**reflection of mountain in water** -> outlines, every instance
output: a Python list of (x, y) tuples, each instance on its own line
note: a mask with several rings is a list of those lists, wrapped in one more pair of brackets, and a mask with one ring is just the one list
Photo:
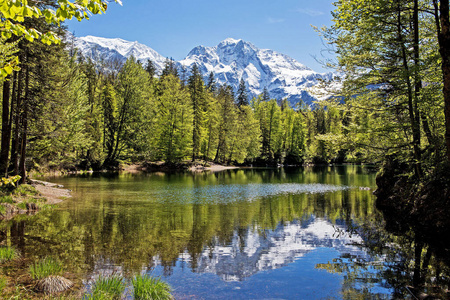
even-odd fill
[[(248, 229), (243, 235), (235, 231), (231, 243), (221, 246), (217, 240), (215, 246), (206, 247), (197, 259), (195, 271), (199, 273), (212, 273), (216, 274), (226, 281), (240, 281), (261, 271), (276, 269), (287, 265), (300, 258), (314, 249), (322, 247), (333, 248), (340, 252), (364, 255), (362, 251), (354, 244), (359, 243), (363, 240), (357, 235), (349, 236), (341, 225), (335, 225), (324, 219), (312, 218), (307, 222), (301, 223), (297, 221), (280, 225), (274, 230), (259, 232), (257, 228)], [(186, 252), (180, 256), (180, 260), (186, 262), (192, 262), (192, 256)]]

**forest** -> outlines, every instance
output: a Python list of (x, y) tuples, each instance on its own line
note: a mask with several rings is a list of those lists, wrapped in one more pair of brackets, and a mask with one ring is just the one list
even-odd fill
[[(407, 246), (410, 272), (413, 286), (419, 286), (435, 256), (443, 257), (448, 266), (449, 243), (441, 237), (450, 235), (450, 42), (449, 1), (427, 0), (337, 0), (332, 11), (333, 25), (315, 28), (333, 58), (323, 62), (337, 74), (333, 82), (320, 82), (318, 90), (326, 91), (329, 98), (307, 105), (301, 100), (294, 106), (285, 99), (272, 99), (266, 88), (259, 96), (249, 99), (245, 80), (241, 79), (238, 91), (215, 82), (213, 73), (203, 75), (197, 66), (179, 70), (173, 60), (167, 59), (160, 74), (152, 61), (139, 61), (131, 56), (125, 62), (106, 60), (99, 62), (79, 54), (64, 26), (64, 20), (74, 18), (81, 21), (90, 15), (107, 12), (108, 3), (101, 0), (20, 1), (0, 0), (0, 76), (1, 120), (0, 175), (3, 182), (19, 180), (25, 184), (28, 172), (44, 174), (54, 171), (117, 171), (127, 164), (152, 165), (161, 163), (173, 170), (190, 164), (218, 164), (239, 166), (270, 167), (286, 166), (321, 165), (348, 163), (375, 165), (378, 170), (375, 207), (383, 213), (383, 221), (375, 222), (396, 236), (408, 236)], [(266, 199), (241, 203), (249, 210), (233, 208), (244, 216), (242, 224), (249, 226), (258, 216), (264, 228), (274, 228), (281, 220), (299, 218), (313, 213), (301, 205), (307, 200), (287, 196), (276, 203), (285, 202), (289, 213), (266, 217), (264, 207), (272, 212), (272, 202)], [(374, 198), (368, 192), (361, 198), (336, 197), (336, 202), (352, 202), (345, 211), (330, 205), (334, 223), (345, 215), (365, 218), (368, 214), (356, 211), (366, 209)], [(203, 218), (211, 231), (218, 231), (224, 240), (231, 234), (223, 235), (215, 203)], [(172, 222), (165, 207), (154, 230), (164, 232), (161, 245), (173, 243), (172, 233), (164, 229), (165, 222)], [(183, 245), (168, 254), (167, 262), (172, 263), (189, 239), (183, 235)], [(60, 230), (73, 234), (67, 214)], [(187, 221), (193, 209), (189, 205), (179, 219)], [(129, 223), (133, 225), (150, 223), (146, 216)], [(199, 225), (193, 220), (186, 223), (191, 230)], [(331, 264), (320, 264), (319, 268), (332, 270)], [(224, 218), (232, 233), (235, 227)], [(324, 203), (320, 194), (317, 201), (319, 206)], [(206, 241), (214, 235), (205, 231)], [(441, 275), (437, 268), (435, 279)], [(378, 240), (369, 236), (366, 241)]]
[[(156, 74), (151, 61), (139, 62), (131, 56), (126, 62), (104, 61), (99, 64), (78, 54), (63, 29), (45, 18), (24, 18), (20, 25), (32, 36), (19, 37), (13, 34), (2, 34), (2, 129), (0, 163), (1, 174), (25, 175), (26, 170), (96, 170), (117, 168), (120, 163), (163, 161), (167, 163), (201, 160), (233, 165), (300, 165), (304, 163), (382, 163), (387, 156), (394, 156), (413, 166), (415, 176), (421, 177), (448, 159), (449, 105), (445, 99), (447, 68), (446, 54), (448, 39), (448, 10), (445, 1), (340, 1), (335, 4), (334, 26), (317, 29), (337, 57), (336, 61), (326, 62), (340, 74), (339, 90), (330, 90), (330, 99), (307, 106), (300, 101), (294, 108), (284, 99), (271, 99), (266, 89), (258, 98), (248, 99), (243, 79), (238, 91), (215, 84), (213, 74), (201, 74), (195, 65), (189, 70), (177, 70), (171, 60), (167, 60), (162, 74)], [(63, 43), (38, 42), (32, 37), (35, 31), (51, 33)], [(323, 81), (324, 87), (337, 86)]]
[[(381, 163), (392, 158), (408, 165), (404, 171), (419, 180), (431, 174), (448, 159), (450, 142), (450, 65), (448, 53), (449, 34), (448, 6), (446, 1), (364, 1), (347, 0), (335, 2), (334, 26), (316, 29), (338, 58), (326, 63), (340, 75), (340, 83), (321, 82), (332, 97), (309, 106), (300, 101), (294, 108), (284, 99), (271, 99), (267, 89), (256, 98), (248, 99), (245, 82), (241, 80), (238, 92), (227, 86), (219, 86), (214, 81), (214, 74), (201, 74), (195, 65), (189, 70), (177, 70), (173, 61), (168, 58), (161, 74), (157, 74), (151, 61), (140, 62), (131, 56), (124, 64), (117, 61), (93, 62), (90, 58), (82, 57), (65, 37), (66, 31), (44, 13), (46, 18), (27, 15), (16, 20), (18, 29), (4, 22), (2, 36), (2, 126), (0, 168), (3, 175), (21, 175), (24, 181), (27, 171), (117, 169), (120, 164), (162, 161), (168, 164), (200, 160), (224, 164), (265, 166), (340, 163)], [(82, 18), (83, 14), (64, 5), (57, 10), (60, 20), (73, 16)], [(43, 42), (35, 42), (36, 32), (48, 32), (40, 37)], [(50, 1), (41, 9), (59, 5)], [(62, 7), (69, 11), (63, 14)]]

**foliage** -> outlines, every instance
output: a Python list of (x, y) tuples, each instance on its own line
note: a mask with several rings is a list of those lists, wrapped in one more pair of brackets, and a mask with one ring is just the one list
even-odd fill
[[(0, 26), (2, 39), (10, 39), (13, 35), (18, 37), (22, 36), (27, 40), (32, 42), (36, 39), (40, 39), (44, 43), (49, 45), (53, 43), (58, 43), (61, 41), (53, 31), (42, 32), (34, 28), (28, 28), (24, 22), (28, 19), (34, 19), (43, 18), (49, 24), (54, 24), (58, 25), (63, 21), (74, 17), (80, 21), (89, 18), (89, 13), (100, 14), (106, 11), (107, 6), (107, 2), (102, 0), (88, 0), (84, 1), (78, 0), (74, 2), (66, 1), (59, 1), (53, 6), (49, 5), (44, 7), (36, 2), (23, 0), (19, 1), (9, 0), (2, 0), (0, 3), (0, 13), (1, 19)], [(4, 77), (9, 74), (11, 74), (13, 70), (17, 70), (18, 60), (16, 56), (0, 65), (0, 76)], [(120, 3), (120, 0), (116, 1)]]
[(139, 300), (162, 299), (160, 300), (172, 299), (171, 290), (170, 286), (159, 278), (156, 278), (145, 275), (139, 275), (132, 279), (133, 291), (134, 299)]
[(21, 176), (17, 175), (16, 176), (12, 176), (7, 178), (2, 177), (0, 181), (0, 191), (5, 191), (3, 192), (11, 191), (16, 188), (17, 181), (18, 182), (21, 178)]
[(120, 299), (122, 294), (125, 289), (125, 285), (124, 280), (121, 276), (113, 275), (114, 276), (105, 277), (101, 276), (94, 282), (92, 290), (92, 295), (88, 296), (88, 299)]
[(2, 263), (16, 259), (19, 257), (19, 253), (15, 248), (9, 247), (0, 247), (0, 262), (2, 262)]
[(29, 267), (29, 272), (32, 278), (36, 280), (38, 280), (42, 279), (51, 275), (59, 275), (63, 272), (63, 267), (62, 263), (58, 260), (51, 257), (46, 257), (43, 259), (41, 259), (33, 263), (34, 264)]

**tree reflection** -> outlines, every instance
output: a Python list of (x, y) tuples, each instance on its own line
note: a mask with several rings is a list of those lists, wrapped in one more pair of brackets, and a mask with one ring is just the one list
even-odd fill
[[(401, 236), (392, 236), (383, 229), (383, 218), (374, 208), (374, 198), (369, 190), (359, 190), (359, 186), (365, 187), (373, 185), (374, 176), (363, 173), (359, 167), (349, 167), (344, 174), (343, 169), (326, 168), (317, 173), (306, 169), (298, 172), (279, 170), (264, 171), (252, 170), (230, 170), (226, 172), (206, 175), (179, 174), (119, 175), (115, 177), (95, 177), (67, 179), (67, 186), (75, 190), (76, 198), (66, 203), (66, 207), (53, 211), (42, 212), (36, 216), (22, 221), (0, 224), (0, 231), (26, 256), (32, 258), (53, 255), (64, 261), (71, 271), (89, 274), (113, 264), (119, 266), (124, 275), (152, 269), (157, 265), (162, 266), (166, 275), (170, 275), (178, 262), (196, 272), (204, 272), (214, 267), (217, 272), (240, 280), (261, 270), (254, 265), (272, 269), (267, 253), (277, 253), (276, 240), (287, 242), (287, 232), (295, 237), (292, 241), (293, 252), (286, 254), (284, 264), (288, 263), (308, 250), (302, 244), (315, 247), (322, 245), (337, 247), (343, 254), (334, 261), (317, 265), (317, 268), (344, 275), (343, 296), (349, 299), (383, 297), (380, 287), (393, 287), (395, 297), (406, 296), (405, 287), (413, 281), (415, 253), (421, 257), (420, 281), (446, 282), (448, 272), (426, 244), (415, 252), (414, 247), (422, 244), (415, 242), (414, 234), (410, 230)], [(319, 183), (350, 186), (350, 188), (331, 192), (266, 194), (258, 196), (264, 184), (275, 184), (297, 183), (302, 184)], [(322, 241), (307, 231), (319, 224), (330, 224), (332, 232)], [(219, 189), (240, 195), (233, 201), (210, 200), (216, 196), (209, 194)], [(233, 265), (239, 258), (242, 265)], [(223, 254), (222, 250), (232, 252)]]

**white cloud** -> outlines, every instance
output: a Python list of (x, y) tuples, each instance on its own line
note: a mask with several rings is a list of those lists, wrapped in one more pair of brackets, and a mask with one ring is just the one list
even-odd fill
[(269, 23), (273, 24), (277, 23), (281, 23), (285, 21), (285, 19), (278, 19), (270, 17), (269, 16), (268, 21)]
[(301, 9), (297, 9), (297, 12), (304, 14), (306, 14), (312, 17), (314, 17), (319, 16), (324, 14), (324, 12), (317, 10), (312, 9), (308, 9), (300, 8)]

